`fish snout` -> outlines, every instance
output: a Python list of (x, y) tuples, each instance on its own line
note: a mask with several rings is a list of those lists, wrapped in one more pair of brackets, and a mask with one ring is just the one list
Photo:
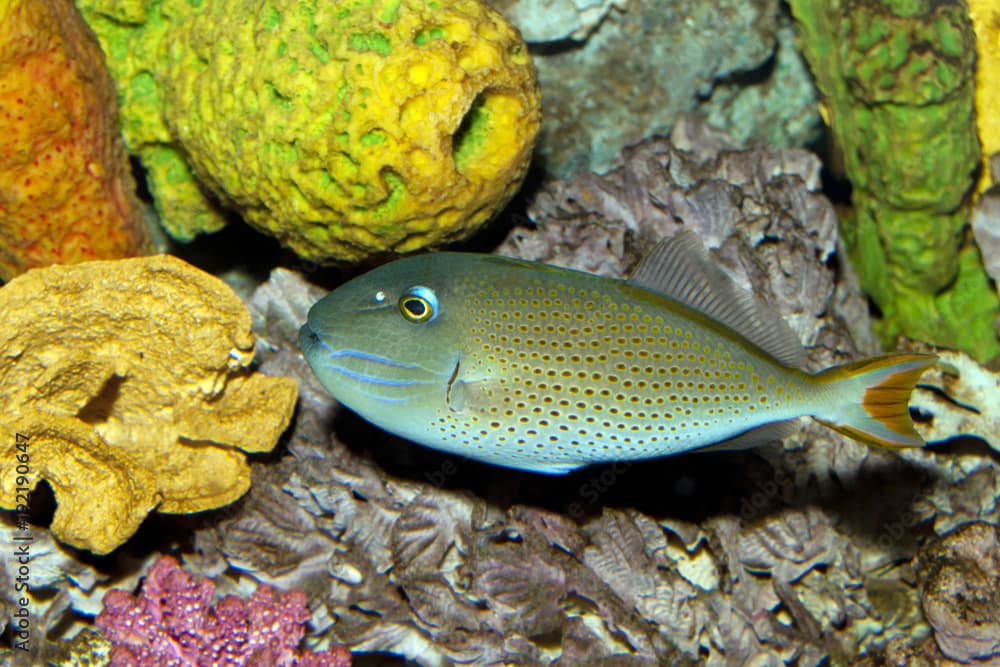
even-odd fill
[(320, 343), (320, 338), (307, 321), (301, 326), (299, 333), (299, 340), (300, 348), (304, 355), (308, 356)]

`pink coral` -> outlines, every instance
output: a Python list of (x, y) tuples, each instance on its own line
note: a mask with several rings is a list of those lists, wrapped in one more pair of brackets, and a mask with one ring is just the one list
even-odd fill
[(197, 580), (182, 569), (174, 558), (163, 556), (150, 570), (137, 597), (123, 590), (113, 590), (104, 595), (104, 610), (97, 617), (96, 624), (113, 643), (109, 667), (240, 667), (246, 665), (272, 665), (276, 667), (349, 667), (351, 654), (342, 647), (317, 653), (296, 650), (310, 616), (305, 594), (298, 590), (277, 594), (269, 585), (261, 584), (247, 600), (228, 595), (212, 607), (215, 584), (210, 580)]

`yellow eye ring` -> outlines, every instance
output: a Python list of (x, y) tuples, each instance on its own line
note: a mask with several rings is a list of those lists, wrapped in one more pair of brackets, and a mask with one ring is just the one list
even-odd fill
[(433, 291), (424, 287), (414, 287), (407, 291), (399, 300), (399, 311), (407, 321), (414, 323), (425, 323), (433, 320), (437, 315), (437, 300)]

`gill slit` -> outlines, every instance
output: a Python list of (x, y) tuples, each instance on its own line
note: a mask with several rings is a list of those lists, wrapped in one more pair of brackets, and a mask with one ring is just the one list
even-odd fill
[(453, 404), (451, 395), (453, 386), (457, 378), (459, 372), (461, 360), (460, 354), (456, 359), (455, 364), (447, 384), (446, 393), (446, 403), (451, 411), (457, 411), (452, 406)]

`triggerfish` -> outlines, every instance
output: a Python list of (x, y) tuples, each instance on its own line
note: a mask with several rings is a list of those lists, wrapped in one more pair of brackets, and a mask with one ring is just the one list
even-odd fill
[(922, 446), (910, 418), (907, 401), (918, 378), (936, 357), (906, 353), (869, 358), (812, 374), (803, 370), (804, 348), (785, 321), (738, 287), (712, 262), (695, 233), (683, 232), (658, 244), (626, 281), (495, 255), (440, 252), (396, 260), (351, 280), (314, 304), (300, 333), (301, 350), (324, 386), (344, 405), (378, 427), (422, 445), (493, 464), (544, 473), (564, 473), (591, 463), (652, 458), (714, 446), (720, 449), (745, 447), (774, 438), (779, 424), (805, 415), (857, 440), (886, 447)]

